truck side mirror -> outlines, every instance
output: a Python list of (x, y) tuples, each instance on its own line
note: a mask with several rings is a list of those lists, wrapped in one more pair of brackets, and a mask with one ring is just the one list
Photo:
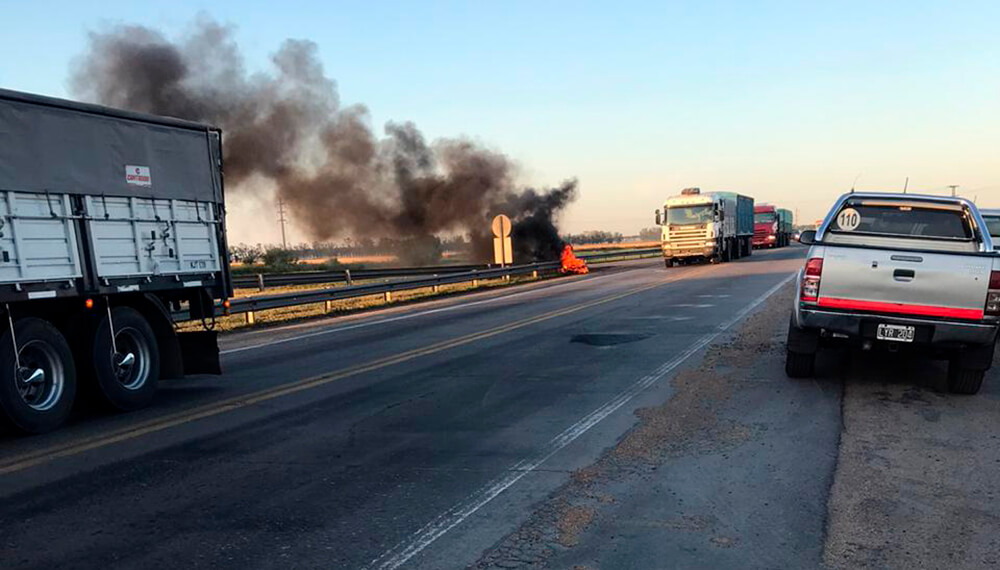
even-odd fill
[(805, 245), (813, 245), (816, 241), (816, 230), (807, 230), (800, 233), (799, 242)]
[(661, 212), (658, 208), (655, 212), (655, 221), (656, 225), (661, 225)]

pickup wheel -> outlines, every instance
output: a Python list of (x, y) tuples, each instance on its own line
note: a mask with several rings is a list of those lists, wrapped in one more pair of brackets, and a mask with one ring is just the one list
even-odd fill
[(949, 392), (956, 394), (971, 395), (977, 394), (980, 390), (983, 382), (985, 371), (970, 369), (962, 366), (953, 360), (949, 365), (948, 370), (948, 386)]
[(117, 307), (112, 310), (113, 326), (115, 334), (115, 347), (111, 341), (111, 329), (106, 315), (91, 329), (90, 346), (85, 350), (86, 370), (92, 381), (89, 386), (101, 402), (114, 409), (122, 411), (130, 411), (146, 407), (154, 396), (157, 389), (160, 368), (158, 347), (155, 336), (149, 324), (139, 312), (129, 307)]
[(798, 353), (786, 350), (785, 370), (788, 377), (797, 379), (810, 377), (814, 375), (815, 361), (815, 353), (811, 354)]
[(76, 393), (76, 370), (71, 350), (64, 336), (50, 323), (38, 318), (23, 318), (14, 324), (19, 356), (16, 360), (10, 331), (5, 332), (0, 338), (0, 412), (0, 417), (4, 416), (19, 431), (38, 434), (50, 431), (61, 425), (69, 416)]

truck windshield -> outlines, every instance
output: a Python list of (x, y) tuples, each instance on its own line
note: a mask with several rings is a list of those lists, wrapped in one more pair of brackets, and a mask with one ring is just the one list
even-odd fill
[(842, 234), (856, 233), (860, 234), (956, 240), (971, 240), (974, 236), (971, 224), (965, 212), (961, 209), (929, 206), (881, 204), (852, 204), (848, 203), (830, 224), (830, 231)]
[(754, 223), (769, 223), (775, 221), (775, 214), (772, 212), (766, 212), (762, 213), (755, 213), (754, 218)]
[(713, 209), (711, 205), (695, 205), (689, 206), (668, 207), (667, 212), (667, 222), (670, 224), (694, 224), (707, 223), (713, 221)]

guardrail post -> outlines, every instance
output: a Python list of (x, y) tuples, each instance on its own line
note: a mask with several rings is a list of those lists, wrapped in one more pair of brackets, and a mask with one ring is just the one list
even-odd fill
[(387, 290), (384, 294), (384, 300), (387, 304), (392, 302), (392, 292)]
[(328, 313), (332, 312), (333, 306), (333, 302), (329, 300), (325, 301), (325, 312)]
[(254, 325), (255, 323), (255, 315), (254, 311), (247, 311), (245, 314), (246, 320), (246, 324), (249, 325)]
[(259, 291), (264, 291), (265, 289), (264, 278), (263, 274), (257, 274), (257, 278), (258, 286)]
[[(439, 293), (440, 289), (440, 285), (438, 284), (433, 284), (431, 288), (433, 294), (435, 294)], [(439, 277), (437, 274), (432, 275), (435, 279)]]
[(479, 285), (479, 280), (477, 279), (473, 279), (472, 282), (472, 288), (477, 288)]
[(352, 284), (352, 278), (351, 273), (349, 269), (345, 269), (345, 277), (347, 286), (351, 286)]
[(533, 270), (531, 276), (532, 274), (532, 279), (537, 279), (538, 277), (538, 273), (537, 269), (535, 270)]

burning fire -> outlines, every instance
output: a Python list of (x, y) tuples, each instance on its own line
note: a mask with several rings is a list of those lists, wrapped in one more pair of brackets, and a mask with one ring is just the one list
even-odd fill
[(566, 274), (587, 274), (589, 271), (585, 261), (575, 256), (572, 246), (566, 243), (561, 254), (561, 265), (560, 272)]

